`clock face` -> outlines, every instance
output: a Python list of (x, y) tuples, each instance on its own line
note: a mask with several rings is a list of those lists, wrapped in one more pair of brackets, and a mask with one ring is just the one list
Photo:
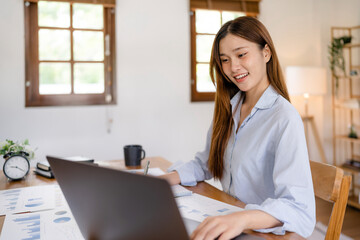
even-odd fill
[(22, 156), (16, 155), (11, 157), (5, 161), (3, 169), (4, 173), (9, 179), (13, 180), (17, 180), (22, 178), (28, 174), (30, 167), (29, 161), (24, 157)]

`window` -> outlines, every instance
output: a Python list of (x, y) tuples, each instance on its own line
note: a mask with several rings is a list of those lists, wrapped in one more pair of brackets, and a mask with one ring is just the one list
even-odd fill
[[(109, 104), (116, 104), (115, 93), (115, 17), (114, 4), (94, 4), (83, 1), (35, 1), (25, 3), (25, 25), (26, 85), (26, 106), (88, 105)], [(105, 0), (92, 1), (99, 3)]]
[[(191, 14), (191, 18), (190, 22), (191, 26), (191, 101), (213, 101), (215, 96), (215, 87), (211, 80), (209, 72), (209, 67), (212, 45), (216, 34), (222, 25), (228, 21), (244, 15), (256, 16), (258, 9), (258, 1), (254, 0), (250, 1), (236, 0), (229, 1), (225, 0), (222, 1), (218, 0), (208, 1), (210, 0), (190, 0)], [(232, 9), (238, 10), (234, 12)]]

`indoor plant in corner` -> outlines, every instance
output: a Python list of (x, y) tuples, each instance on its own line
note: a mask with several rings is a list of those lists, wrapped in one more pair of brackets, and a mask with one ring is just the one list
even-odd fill
[(337, 95), (337, 90), (339, 85), (338, 81), (340, 76), (347, 76), (345, 69), (345, 61), (343, 55), (343, 48), (345, 44), (351, 43), (352, 36), (343, 36), (338, 38), (333, 38), (328, 48), (329, 58), (328, 56), (331, 71), (333, 76), (335, 79), (335, 92)]

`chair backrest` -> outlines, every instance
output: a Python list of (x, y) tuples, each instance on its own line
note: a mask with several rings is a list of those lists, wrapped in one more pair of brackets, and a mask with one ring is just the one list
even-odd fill
[(310, 164), (314, 188), (315, 196), (324, 200), (334, 203), (333, 207), (329, 221), (327, 230), (325, 240), (339, 239), (342, 227), (347, 204), (348, 197), (350, 184), (351, 180), (351, 176), (344, 176), (344, 172), (341, 168), (334, 166), (318, 162), (310, 161)]

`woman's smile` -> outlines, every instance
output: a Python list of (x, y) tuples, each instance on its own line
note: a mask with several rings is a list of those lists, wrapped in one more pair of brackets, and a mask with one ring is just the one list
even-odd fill
[(250, 74), (248, 73), (241, 73), (243, 74), (238, 74), (234, 76), (233, 76), (236, 82), (240, 83), (245, 81), (246, 80), (248, 75)]

